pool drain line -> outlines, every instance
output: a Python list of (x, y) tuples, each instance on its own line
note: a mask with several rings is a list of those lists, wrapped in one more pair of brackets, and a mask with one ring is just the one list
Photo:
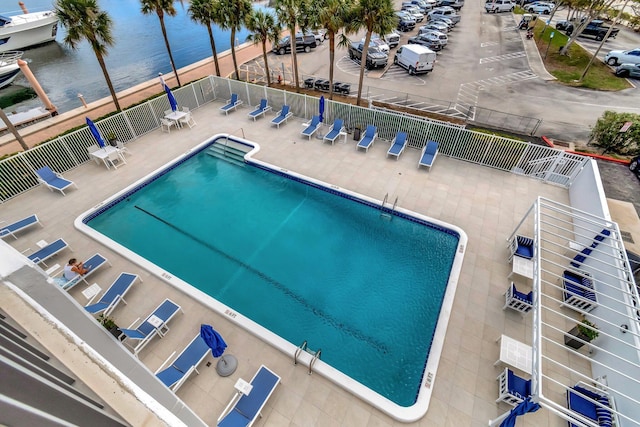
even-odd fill
[(292, 291), (284, 285), (268, 275), (237, 258), (221, 250), (210, 243), (182, 229), (168, 221), (134, 204), (135, 208), (144, 213), (204, 246), (227, 259), (237, 264), (246, 270), (261, 278), (271, 284), (276, 288), (316, 315), (322, 318), (335, 328), (344, 332), (361, 341), (365, 342), (383, 353), (387, 353), (388, 349), (386, 345), (356, 329), (344, 324), (327, 313), (310, 304), (306, 299)]

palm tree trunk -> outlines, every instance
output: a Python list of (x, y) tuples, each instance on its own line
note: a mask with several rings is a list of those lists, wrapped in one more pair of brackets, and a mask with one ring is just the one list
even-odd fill
[(24, 151), (30, 150), (28, 146), (18, 131), (13, 124), (6, 115), (2, 109), (0, 109), (0, 121), (3, 121), (7, 127), (12, 133), (21, 146)]
[(358, 90), (357, 100), (356, 105), (360, 106), (363, 83), (367, 54), (372, 32), (371, 31), (367, 31), (364, 42), (363, 49), (361, 56), (360, 72)]
[(300, 93), (299, 76), (297, 58), (297, 52), (295, 32), (295, 28), (289, 30), (291, 35), (290, 42), (291, 52), (293, 60), (293, 65), (294, 71), (293, 69), (295, 80), (295, 84), (296, 92)]
[(268, 88), (271, 84), (270, 73), (268, 62), (268, 60), (266, 46), (266, 40), (262, 40), (263, 59), (265, 64), (265, 69), (267, 80), (267, 84)]
[(164, 39), (165, 43), (169, 56), (172, 68), (177, 81), (179, 87), (181, 87), (181, 83), (176, 69), (171, 50), (165, 26), (163, 17), (159, 15), (159, 18)]
[(120, 112), (121, 108), (119, 103), (112, 83), (105, 64), (104, 59), (101, 53), (94, 49), (94, 52), (99, 63), (100, 67), (102, 71), (110, 92), (115, 105), (118, 112)]
[(240, 77), (237, 62), (235, 48), (235, 35), (236, 31), (234, 27), (231, 30), (231, 50), (233, 62), (236, 78), (236, 80), (240, 80)]
[(333, 99), (334, 68), (335, 52), (335, 33), (331, 32), (329, 34), (330, 63), (329, 76), (329, 100)]
[(209, 36), (215, 68), (216, 76), (220, 77), (220, 72), (215, 43), (213, 36), (212, 30), (210, 24), (207, 24), (207, 28), (209, 35)]

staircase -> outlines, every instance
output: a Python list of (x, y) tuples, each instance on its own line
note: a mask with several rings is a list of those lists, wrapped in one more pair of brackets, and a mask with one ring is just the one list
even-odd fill
[(241, 166), (245, 165), (244, 157), (246, 153), (250, 151), (252, 148), (221, 137), (215, 141), (206, 151), (207, 154), (217, 158), (222, 159), (231, 163)]

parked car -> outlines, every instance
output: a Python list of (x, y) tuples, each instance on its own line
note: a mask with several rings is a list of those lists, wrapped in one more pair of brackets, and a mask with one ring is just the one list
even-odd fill
[[(580, 34), (580, 36), (591, 36), (595, 38), (595, 40), (599, 41), (603, 40), (608, 33), (608, 38), (616, 38), (620, 30), (617, 28), (612, 28), (610, 32), (610, 27), (604, 24), (604, 21), (600, 20), (593, 20), (587, 24)], [(574, 30), (574, 25), (570, 22), (565, 31), (567, 35), (571, 35)]]
[(325, 29), (318, 29), (314, 30), (311, 30), (309, 33), (314, 35), (317, 44), (322, 44), (324, 40), (328, 38), (327, 30)]
[(427, 73), (433, 70), (436, 58), (436, 53), (426, 47), (418, 45), (408, 45), (410, 44), (399, 47), (394, 57), (394, 63), (408, 70), (409, 74), (412, 75), (419, 73)]
[(455, 25), (455, 24), (451, 19), (442, 17), (440, 17), (429, 22), (441, 22), (446, 24), (450, 31)]
[[(389, 45), (390, 48), (394, 48), (398, 46), (400, 41), (400, 35), (394, 32), (385, 35), (381, 38)], [(379, 36), (374, 34), (375, 36), (379, 38)]]
[(491, 0), (485, 3), (485, 9), (487, 13), (509, 12), (514, 10), (515, 4), (510, 0)]
[(452, 20), (456, 24), (460, 21), (461, 17), (460, 15), (456, 14), (454, 9), (444, 6), (446, 7), (439, 7), (430, 12), (429, 12), (428, 16), (430, 21), (441, 17), (447, 18)]
[(404, 11), (399, 11), (395, 13), (398, 18), (398, 30), (405, 32), (410, 31), (414, 29), (416, 24), (416, 20), (409, 14)]
[(447, 33), (449, 30), (448, 26), (445, 23), (437, 21), (433, 21), (435, 22), (429, 22), (429, 23), (425, 25), (420, 27), (419, 31), (422, 32), (426, 32), (426, 30), (433, 30), (445, 33)]
[[(370, 46), (374, 46), (378, 48), (381, 52), (385, 53), (388, 55), (390, 50), (390, 46), (383, 40), (377, 36), (375, 37), (372, 35), (370, 42)], [(362, 38), (361, 43), (364, 44), (365, 38)]]
[(417, 6), (411, 5), (412, 6), (407, 6), (403, 8), (403, 10), (411, 15), (416, 21), (417, 22), (422, 22), (424, 19), (424, 15), (419, 9)]
[(458, 11), (464, 6), (464, 0), (441, 0), (439, 6), (448, 6)]
[(524, 6), (524, 10), (530, 13), (534, 13), (547, 15), (551, 13), (551, 11), (555, 8), (555, 4), (550, 2), (534, 2)]
[(566, 20), (560, 20), (555, 24), (555, 28), (558, 30), (562, 31), (566, 31), (570, 26), (573, 27), (573, 25), (570, 21)]
[[(382, 52), (374, 46), (369, 46), (368, 51), (366, 55), (365, 66), (367, 69), (378, 68), (383, 68), (387, 65), (388, 59), (388, 55)], [(363, 43), (351, 43), (348, 50), (349, 52), (349, 57), (356, 62), (360, 62), (362, 58)]]
[[(315, 37), (313, 34), (305, 34), (304, 36), (299, 32), (296, 36), (296, 51), (300, 52), (302, 51), (306, 52), (310, 52), (311, 48), (315, 48), (317, 45)], [(291, 49), (290, 40), (290, 36), (285, 36), (279, 43), (273, 46), (272, 51), (280, 55), (287, 53), (290, 53)]]
[(640, 48), (629, 50), (613, 50), (607, 53), (604, 60), (608, 65), (613, 66), (620, 64), (636, 64), (640, 63)]
[(410, 5), (417, 6), (420, 10), (422, 13), (426, 13), (431, 10), (432, 10), (433, 6), (433, 5), (423, 0), (409, 0), (402, 3), (402, 5), (403, 9), (405, 5)]
[(446, 47), (448, 43), (448, 38), (447, 34), (444, 33), (439, 31), (433, 30), (419, 30), (418, 35), (429, 34), (433, 37), (437, 38), (442, 48)]
[(439, 51), (443, 49), (443, 45), (440, 42), (439, 38), (433, 33), (423, 33), (408, 39), (408, 44), (416, 44), (420, 45), (425, 46), (433, 51)]
[[(640, 156), (638, 156), (633, 159), (632, 160), (629, 165), (629, 169), (636, 174), (636, 176), (640, 177)], [(638, 268), (637, 266), (638, 264), (638, 260), (640, 257), (634, 254), (635, 256), (635, 260), (636, 264), (634, 270), (634, 276)]]
[(623, 63), (618, 66), (615, 71), (616, 76), (623, 77), (640, 77), (640, 63), (633, 64), (627, 63)]

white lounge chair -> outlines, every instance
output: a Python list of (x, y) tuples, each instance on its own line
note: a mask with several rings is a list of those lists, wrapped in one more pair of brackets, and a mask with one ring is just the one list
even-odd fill
[(305, 124), (306, 128), (300, 133), (304, 136), (308, 136), (309, 140), (311, 139), (311, 138), (319, 128), (320, 124), (320, 119), (318, 115), (316, 115), (312, 117), (311, 121)]
[(98, 302), (92, 303), (93, 299), (92, 298), (84, 308), (91, 314), (96, 315), (101, 313), (105, 316), (109, 316), (112, 311), (116, 308), (120, 301), (126, 303), (124, 296), (139, 277), (138, 275), (130, 273), (123, 272), (113, 282)]
[[(0, 226), (0, 238), (3, 238), (7, 236), (11, 236), (17, 239), (16, 233), (23, 230), (28, 228), (36, 224), (42, 225), (39, 221), (38, 216), (34, 214), (29, 216), (12, 223), (8, 224), (4, 226)], [(4, 223), (6, 221), (0, 221), (0, 223)]]
[(374, 143), (377, 137), (377, 130), (376, 126), (372, 125), (368, 125), (366, 129), (364, 134), (358, 143), (356, 149), (360, 148), (364, 148), (366, 153), (368, 150)]
[(227, 406), (217, 421), (217, 426), (222, 427), (251, 426), (260, 415), (261, 417), (261, 411), (279, 383), (281, 378), (265, 366), (262, 365), (251, 380), (252, 389), (248, 394), (236, 393)]
[(507, 368), (499, 375), (497, 379), (499, 383), (499, 396), (496, 400), (496, 404), (502, 401), (510, 405), (515, 406), (524, 401), (527, 397), (531, 395), (531, 380), (526, 380), (516, 375), (510, 369)]
[(220, 110), (223, 111), (227, 116), (229, 111), (235, 110), (238, 106), (242, 104), (242, 101), (238, 99), (238, 95), (234, 93), (232, 93), (230, 98), (227, 102), (227, 104), (221, 107)]
[(182, 309), (179, 305), (167, 298), (141, 323), (134, 329), (131, 328), (140, 320), (136, 319), (127, 329), (121, 329), (121, 333), (126, 337), (124, 343), (128, 345), (132, 348), (135, 357), (138, 357), (139, 352), (157, 335), (164, 336), (169, 330), (167, 323)]
[(291, 108), (287, 105), (283, 105), (282, 109), (281, 110), (278, 114), (271, 122), (271, 124), (275, 124), (278, 128), (280, 124), (286, 123), (287, 119), (293, 114), (289, 111), (290, 109)]
[(36, 170), (38, 181), (44, 185), (52, 191), (55, 190), (60, 191), (64, 195), (65, 195), (64, 191), (71, 186), (75, 186), (77, 188), (76, 184), (73, 182), (64, 178), (61, 174), (54, 172), (48, 165)]
[(210, 353), (210, 348), (198, 333), (194, 338), (183, 350), (173, 362), (173, 363), (165, 368), (164, 367), (175, 354), (175, 350), (156, 371), (155, 374), (158, 379), (169, 388), (176, 393), (183, 383), (188, 379), (192, 372), (198, 373), (197, 368)]
[(434, 141), (428, 141), (424, 148), (422, 150), (421, 157), (419, 161), (419, 167), (424, 166), (430, 168), (433, 164), (437, 156), (438, 152), (438, 143)]
[(248, 113), (248, 116), (251, 117), (254, 121), (259, 117), (263, 115), (268, 111), (271, 110), (271, 106), (268, 105), (268, 103), (267, 99), (261, 99), (261, 101), (259, 105), (252, 111)]
[(81, 282), (88, 284), (87, 278), (97, 271), (101, 267), (106, 264), (111, 265), (111, 264), (105, 257), (98, 253), (97, 253), (85, 260), (83, 263), (84, 268), (88, 270), (84, 275), (79, 275), (68, 281), (64, 276), (62, 271), (59, 277), (54, 278), (53, 282), (58, 285), (63, 289), (68, 291)]
[(406, 146), (407, 142), (407, 134), (404, 132), (398, 132), (395, 138), (392, 140), (390, 148), (387, 152), (387, 156), (392, 155), (390, 156), (395, 156), (396, 160), (397, 160), (404, 150)]
[(323, 141), (329, 141), (333, 145), (337, 138), (343, 135), (346, 137), (346, 132), (344, 128), (342, 119), (335, 119), (331, 130), (324, 136)]
[(48, 244), (30, 255), (28, 255), (28, 259), (37, 264), (42, 263), (46, 266), (45, 261), (70, 246), (61, 238), (53, 242)]

